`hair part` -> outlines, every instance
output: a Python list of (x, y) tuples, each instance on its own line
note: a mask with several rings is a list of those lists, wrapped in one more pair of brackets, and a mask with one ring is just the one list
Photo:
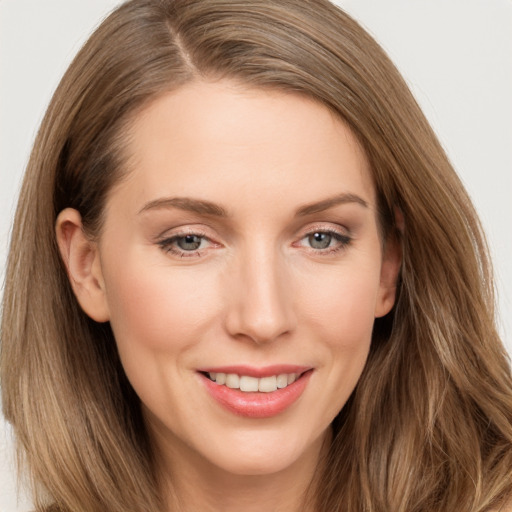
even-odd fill
[[(34, 484), (37, 511), (52, 502), (58, 511), (156, 511), (163, 506), (138, 398), (123, 373), (109, 324), (97, 324), (84, 314), (75, 299), (57, 249), (53, 225), (59, 212), (68, 206), (79, 210), (87, 234), (98, 236), (108, 195), (131, 169), (127, 152), (131, 121), (151, 101), (194, 80), (235, 80), (249, 87), (277, 89), (311, 97), (339, 115), (358, 138), (370, 161), (384, 230), (399, 238), (404, 253), (396, 307), (385, 318), (376, 320), (369, 359), (355, 391), (334, 422), (334, 440), (315, 487), (319, 511), (360, 510), (371, 512), (484, 511), (512, 495), (512, 384), (507, 358), (495, 329), (492, 274), (482, 229), (469, 199), (434, 134), (398, 72), (377, 43), (349, 16), (325, 0), (207, 0), (133, 0), (116, 9), (91, 37), (70, 66), (55, 93), (38, 134), (23, 183), (11, 241), (3, 305), (1, 364), (3, 409), (14, 430)], [(403, 215), (403, 227), (398, 230), (394, 211)]]

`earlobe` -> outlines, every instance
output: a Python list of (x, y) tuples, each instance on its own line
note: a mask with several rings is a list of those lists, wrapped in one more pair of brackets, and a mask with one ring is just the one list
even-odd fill
[(66, 208), (58, 215), (55, 228), (57, 241), (62, 259), (66, 268), (69, 280), (75, 295), (80, 305), (86, 314), (97, 322), (105, 322), (109, 320), (109, 315), (98, 245), (87, 237), (83, 230), (80, 213), (76, 209)]
[(396, 299), (397, 291), (398, 279), (402, 261), (402, 246), (397, 236), (390, 236), (385, 243), (383, 254), (381, 270), (380, 283), (375, 312), (375, 318), (382, 317), (389, 313), (393, 307)]

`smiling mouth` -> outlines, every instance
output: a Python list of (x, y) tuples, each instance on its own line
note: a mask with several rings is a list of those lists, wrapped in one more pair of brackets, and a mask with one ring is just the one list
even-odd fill
[(211, 372), (204, 372), (203, 374), (218, 385), (225, 386), (232, 389), (237, 389), (243, 392), (256, 392), (269, 393), (277, 391), (279, 389), (283, 389), (294, 383), (304, 373), (285, 373), (269, 376), (259, 378), (246, 375), (240, 375), (233, 373)]
[(307, 386), (314, 369), (310, 367), (291, 365), (275, 365), (274, 367), (258, 368), (240, 366), (210, 369), (204, 368), (199, 371), (206, 390), (213, 399), (225, 409), (238, 416), (260, 419), (273, 417), (283, 412), (297, 402), (305, 390)]

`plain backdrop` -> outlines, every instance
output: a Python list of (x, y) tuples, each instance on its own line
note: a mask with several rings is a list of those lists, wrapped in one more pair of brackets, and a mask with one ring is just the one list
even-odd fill
[[(512, 0), (338, 0), (340, 4), (369, 30), (388, 52), (406, 78), (476, 204), (488, 234), (497, 278), (501, 330), (508, 350), (512, 352), (512, 202)], [(102, 18), (119, 2), (115, 0), (0, 0), (0, 275), (2, 283), (11, 222), (21, 178), (36, 131), (52, 93), (71, 59)], [(0, 512), (27, 512), (31, 504), (22, 490), (17, 499), (11, 433), (0, 415)]]

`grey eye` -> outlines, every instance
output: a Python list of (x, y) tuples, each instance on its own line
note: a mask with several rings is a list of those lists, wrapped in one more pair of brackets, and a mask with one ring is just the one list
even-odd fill
[(315, 249), (325, 249), (329, 247), (331, 243), (332, 239), (332, 235), (328, 233), (322, 232), (317, 232), (308, 236), (308, 241), (311, 247)]
[(195, 235), (185, 235), (176, 239), (176, 243), (178, 247), (184, 251), (193, 251), (199, 249), (203, 240), (203, 238), (199, 236)]

